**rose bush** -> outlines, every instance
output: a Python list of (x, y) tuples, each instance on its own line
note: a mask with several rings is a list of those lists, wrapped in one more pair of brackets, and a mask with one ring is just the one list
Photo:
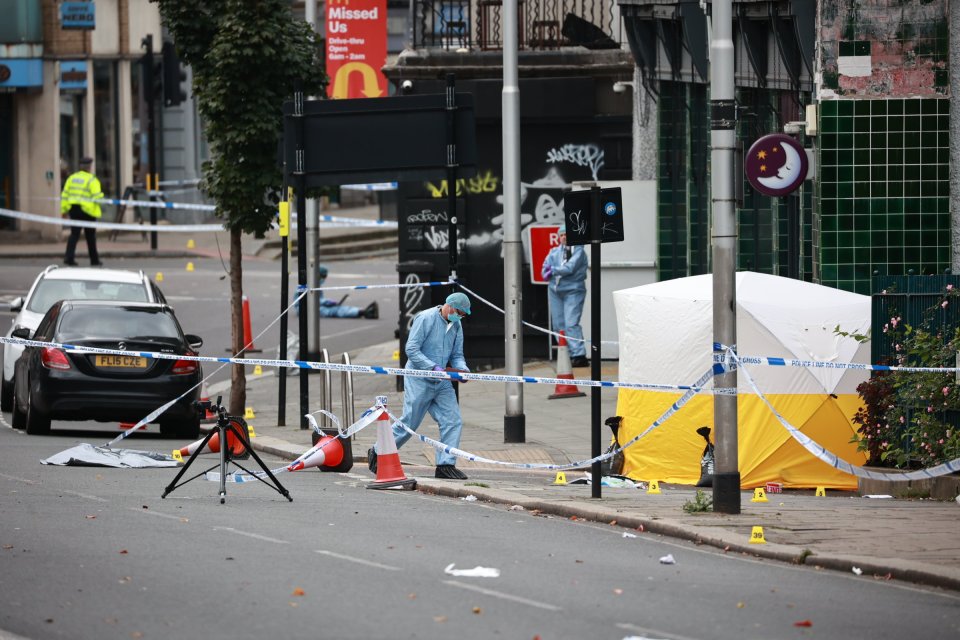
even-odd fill
[[(892, 371), (874, 373), (871, 379), (858, 386), (858, 392), (864, 404), (852, 420), (860, 426), (854, 438), (859, 450), (868, 452), (870, 464), (902, 468), (924, 468), (960, 457), (960, 389), (956, 373)], [(937, 317), (938, 312), (960, 303), (957, 289), (948, 284), (941, 299), (925, 313), (924, 327), (916, 327), (906, 324), (899, 315), (892, 315), (882, 329), (893, 344), (893, 361), (885, 364), (907, 367), (953, 368), (957, 366), (957, 354), (960, 349), (960, 327), (947, 330)]]

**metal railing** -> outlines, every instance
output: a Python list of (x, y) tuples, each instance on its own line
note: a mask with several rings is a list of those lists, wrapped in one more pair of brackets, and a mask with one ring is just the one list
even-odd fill
[[(620, 11), (614, 0), (517, 0), (518, 22), (518, 50), (547, 50), (573, 46), (583, 46), (589, 49), (619, 48), (623, 40)], [(504, 5), (502, 0), (416, 0), (413, 9), (413, 31), (415, 48), (437, 48), (453, 50), (499, 50), (503, 46), (502, 17)]]
[[(339, 417), (341, 424), (345, 427), (351, 425), (355, 422), (355, 408), (352, 371), (342, 371), (340, 382), (340, 391), (341, 413)], [(332, 372), (328, 370), (319, 371), (320, 378), (319, 403), (321, 409), (333, 413), (333, 395)], [(322, 429), (334, 429), (333, 423), (326, 415), (320, 414), (318, 423)], [(319, 358), (320, 362), (329, 363), (330, 357), (327, 349), (322, 349)], [(342, 364), (350, 365), (351, 361), (348, 353), (344, 352), (341, 358)]]
[[(344, 371), (341, 375), (341, 396), (342, 420), (344, 425), (352, 425), (355, 421), (354, 394), (353, 387), (352, 372), (348, 371)], [(342, 354), (342, 364), (346, 365), (350, 365), (351, 361), (349, 356), (346, 352)]]

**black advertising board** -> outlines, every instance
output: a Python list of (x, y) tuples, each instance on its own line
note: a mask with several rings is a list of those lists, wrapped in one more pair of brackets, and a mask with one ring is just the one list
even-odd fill
[[(304, 102), (304, 168), (307, 187), (358, 183), (439, 180), (446, 176), (448, 162), (446, 94), (423, 95), (341, 100), (309, 100)], [(456, 167), (458, 178), (467, 178), (476, 174), (477, 157), (473, 95), (457, 93), (455, 116)], [(284, 102), (284, 148), (286, 177), (290, 180), (296, 170), (298, 118), (293, 115), (294, 102)]]
[[(569, 191), (564, 194), (564, 215), (567, 237), (567, 244), (571, 246), (590, 244), (593, 237), (591, 207), (592, 190)], [(616, 187), (600, 189), (600, 239), (602, 243), (624, 241), (622, 199), (621, 188)]]

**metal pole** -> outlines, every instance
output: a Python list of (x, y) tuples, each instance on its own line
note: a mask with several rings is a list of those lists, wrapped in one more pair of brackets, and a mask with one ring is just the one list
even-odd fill
[[(157, 200), (153, 192), (159, 190), (157, 170), (156, 139), (155, 103), (158, 98), (154, 91), (156, 84), (156, 68), (153, 58), (153, 43), (152, 34), (148, 34), (145, 39), (147, 59), (150, 66), (149, 80), (151, 84), (150, 91), (151, 99), (147, 101), (148, 137), (148, 168), (146, 182), (146, 186), (149, 201)], [(150, 207), (150, 223), (153, 229), (150, 233), (150, 250), (158, 250), (158, 238), (156, 229), (157, 221), (157, 207)]]
[[(311, 198), (306, 201), (306, 222), (307, 230), (305, 243), (299, 244), (298, 251), (306, 254), (308, 269), (308, 288), (315, 289), (319, 287), (320, 248), (319, 227), (319, 204), (316, 198)], [(320, 334), (320, 291), (310, 291), (303, 300), (300, 307), (302, 316), (305, 311), (307, 320), (307, 353), (312, 360), (319, 352), (321, 339)], [(305, 0), (305, 19), (312, 31), (316, 32), (317, 20), (317, 0)]]
[[(590, 270), (591, 274), (591, 330), (590, 349), (591, 379), (598, 382), (601, 378), (601, 251), (602, 240), (601, 227), (601, 188), (596, 185), (591, 188), (590, 198), (591, 260)], [(595, 385), (591, 390), (591, 456), (595, 458), (601, 454), (601, 388)], [(591, 471), (592, 479), (592, 498), (601, 498), (602, 473), (601, 463), (598, 461), (593, 463)]]
[[(341, 408), (344, 419), (344, 424), (350, 425), (355, 422), (354, 393), (353, 386), (352, 371), (346, 370), (341, 373)], [(342, 364), (350, 366), (351, 362), (348, 352), (342, 353)]]
[[(520, 107), (518, 73), (518, 21), (517, 0), (505, 0), (503, 4), (503, 52), (502, 129), (504, 214), (504, 308), (505, 363), (507, 375), (523, 376), (522, 312), (522, 247), (520, 235)], [(523, 412), (523, 385), (512, 382), (505, 385), (504, 441), (510, 443), (525, 443), (525, 416)]]
[[(294, 114), (296, 129), (296, 153), (294, 174), (297, 208), (297, 238), (300, 249), (297, 256), (298, 268), (298, 296), (307, 283), (307, 270), (306, 253), (302, 250), (306, 242), (306, 212), (305, 137), (304, 98), (302, 83), (298, 83), (294, 93)], [(308, 370), (303, 368), (299, 370), (300, 411), (300, 429), (309, 429), (306, 415), (309, 411), (309, 395)], [(307, 317), (304, 307), (307, 302), (306, 297), (301, 299), (298, 330), (299, 344), (299, 360), (306, 361)]]
[[(735, 197), (733, 178), (736, 115), (734, 95), (734, 56), (732, 36), (732, 0), (715, 0), (712, 4), (711, 81), (711, 198), (713, 217), (712, 236), (713, 284), (713, 320), (714, 342), (727, 347), (736, 347), (736, 240)], [(717, 513), (740, 514), (740, 476), (738, 468), (737, 396), (716, 394), (714, 398), (714, 418), (716, 438), (716, 454), (713, 487), (713, 508)], [(737, 389), (736, 370), (715, 376), (714, 387)]]
[[(281, 257), (281, 279), (280, 310), (281, 314), (279, 331), (280, 337), (278, 358), (282, 360), (288, 359), (287, 340), (289, 314), (284, 312), (290, 303), (289, 296), (289, 236), (285, 233), (281, 233), (282, 252)], [(277, 422), (278, 426), (285, 426), (286, 394), (288, 368), (278, 368), (278, 415)], [(286, 183), (283, 187), (284, 201), (280, 205), (286, 209), (287, 221), (289, 229), (289, 199)]]
[(458, 161), (456, 155), (456, 113), (455, 90), (455, 75), (449, 72), (446, 76), (446, 114), (447, 136), (447, 168), (448, 202), (448, 250), (450, 279), (456, 279), (458, 261), (457, 230), (457, 171)]
[[(305, 244), (300, 245), (306, 255), (308, 288), (316, 289), (320, 286), (319, 231), (319, 204), (316, 198), (308, 198), (306, 202), (306, 225)], [(313, 290), (306, 295), (301, 304), (301, 315), (305, 313), (308, 328), (307, 339), (307, 353), (310, 360), (315, 359), (320, 350), (320, 292)]]

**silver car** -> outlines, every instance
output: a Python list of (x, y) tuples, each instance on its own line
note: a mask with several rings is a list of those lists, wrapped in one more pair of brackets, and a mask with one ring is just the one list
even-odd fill
[[(37, 327), (47, 310), (58, 300), (109, 300), (129, 302), (167, 303), (161, 291), (143, 272), (96, 268), (60, 267), (52, 264), (39, 274), (25, 297), (14, 298), (9, 309), (16, 314), (6, 335), (10, 337), (13, 331), (20, 327), (28, 328), (32, 333)], [(2, 381), (0, 385), (0, 411), (11, 411), (14, 385), (15, 364), (23, 351), (23, 346), (4, 343)]]

